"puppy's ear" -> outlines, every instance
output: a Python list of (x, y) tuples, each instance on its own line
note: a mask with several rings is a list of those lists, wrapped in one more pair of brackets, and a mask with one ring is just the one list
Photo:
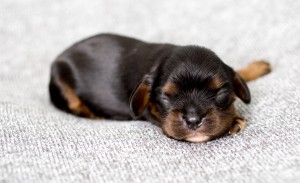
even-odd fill
[(151, 87), (153, 78), (147, 74), (136, 88), (132, 94), (130, 98), (130, 108), (132, 112), (134, 118), (140, 117), (143, 113), (144, 111), (147, 107), (149, 103)]
[(245, 103), (247, 104), (250, 103), (251, 99), (251, 97), (249, 89), (246, 83), (242, 77), (237, 73), (236, 72), (233, 78), (233, 82), (235, 94)]

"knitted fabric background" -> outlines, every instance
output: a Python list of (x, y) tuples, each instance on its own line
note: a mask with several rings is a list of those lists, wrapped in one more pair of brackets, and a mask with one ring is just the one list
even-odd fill
[[(143, 0), (138, 1), (98, 0), (93, 1), (73, 0), (53, 0), (49, 1), (35, 0), (2, 0), (0, 4), (0, 182), (273, 182), (300, 182), (300, 78), (299, 74), (300, 64), (300, 1), (290, 0), (250, 0), (207, 0), (197, 1), (167, 0), (163, 1)], [(180, 142), (167, 138), (158, 127), (144, 121), (128, 121), (120, 122), (82, 119), (62, 112), (53, 107), (49, 100), (48, 88), (50, 65), (57, 55), (67, 47), (83, 38), (102, 32), (110, 32), (130, 36), (152, 42), (165, 42), (182, 45), (193, 44), (208, 47), (217, 53), (223, 61), (235, 68), (245, 67), (250, 61), (257, 59), (267, 59), (271, 64), (274, 72), (248, 84), (252, 95), (252, 101), (249, 106), (237, 101), (238, 113), (247, 119), (248, 125), (243, 133), (235, 136), (224, 137), (207, 143), (199, 144)]]

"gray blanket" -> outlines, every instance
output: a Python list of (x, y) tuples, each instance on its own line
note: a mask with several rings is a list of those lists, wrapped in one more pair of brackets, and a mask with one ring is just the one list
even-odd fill
[[(239, 1), (234, 0), (198, 1), (167, 0), (163, 1), (144, 0), (140, 1), (129, 0), (125, 1), (111, 0), (104, 1), (56, 0), (47, 1), (31, 0), (1, 0), (0, 7), (0, 182), (273, 182), (300, 182), (300, 74), (300, 1), (293, 0)], [(153, 42), (167, 42), (180, 45), (195, 44), (204, 46), (213, 50), (228, 64), (236, 68), (244, 67), (251, 61), (257, 59), (267, 59), (272, 64), (273, 72), (265, 77), (249, 83), (249, 87), (252, 93), (252, 104), (246, 105), (237, 100), (238, 113), (247, 119), (248, 125), (243, 133), (235, 136), (230, 136), (206, 143), (196, 144), (175, 141), (164, 136), (159, 128), (146, 121), (128, 121), (120, 122), (82, 119), (59, 111), (51, 105), (48, 94), (49, 66), (56, 56), (65, 48), (76, 41), (101, 32), (112, 32), (134, 37)]]

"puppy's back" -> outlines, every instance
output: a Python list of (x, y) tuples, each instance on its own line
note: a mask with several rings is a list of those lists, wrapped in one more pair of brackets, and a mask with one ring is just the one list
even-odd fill
[[(155, 62), (150, 56), (158, 45), (150, 44), (131, 38), (109, 34), (101, 34), (83, 40), (73, 45), (58, 56), (52, 65), (51, 70), (51, 78), (49, 87), (51, 100), (55, 106), (65, 111), (76, 113), (81, 116), (90, 117), (90, 113), (97, 116), (114, 119), (131, 119), (129, 104), (129, 98), (131, 93), (142, 78), (150, 69)], [(70, 100), (78, 102), (72, 106), (83, 106), (91, 111), (82, 113), (82, 109), (70, 109)], [(66, 86), (69, 94), (66, 94)], [(69, 97), (71, 91), (73, 97)]]

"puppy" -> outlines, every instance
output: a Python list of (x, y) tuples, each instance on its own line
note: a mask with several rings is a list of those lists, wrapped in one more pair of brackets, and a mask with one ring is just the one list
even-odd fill
[(49, 88), (51, 101), (58, 109), (80, 116), (90, 118), (103, 118), (117, 120), (129, 120), (136, 119), (152, 121), (156, 121), (166, 135), (174, 139), (192, 142), (205, 142), (222, 136), (226, 134), (236, 134), (245, 127), (245, 120), (237, 115), (234, 105), (236, 97), (240, 98), (244, 103), (250, 103), (251, 98), (249, 90), (245, 82), (253, 80), (270, 72), (270, 65), (263, 61), (254, 62), (247, 67), (236, 72), (222, 61), (214, 52), (203, 47), (195, 46), (180, 46), (169, 44), (160, 44), (148, 43), (128, 37), (110, 34), (101, 34), (81, 41), (73, 45), (56, 58), (51, 68), (51, 77)]

